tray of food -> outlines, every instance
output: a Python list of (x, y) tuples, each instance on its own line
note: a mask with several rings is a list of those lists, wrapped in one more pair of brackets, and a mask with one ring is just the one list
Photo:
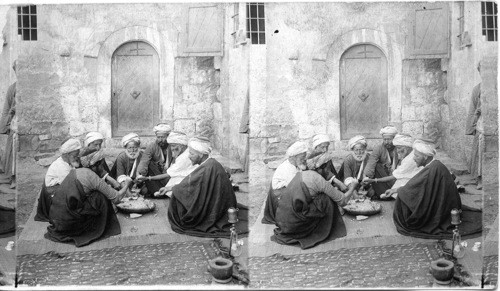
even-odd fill
[(146, 199), (142, 197), (126, 197), (128, 198), (123, 198), (120, 203), (115, 206), (122, 212), (127, 213), (146, 213), (150, 212), (154, 210), (156, 206), (155, 203), (150, 200)]
[(348, 202), (343, 208), (346, 212), (352, 215), (373, 215), (378, 213), (381, 212), (382, 207), (379, 203), (372, 201), (368, 199), (353, 199)]

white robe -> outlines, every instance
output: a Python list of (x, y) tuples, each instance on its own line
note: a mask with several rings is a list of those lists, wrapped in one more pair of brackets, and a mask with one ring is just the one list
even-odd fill
[(287, 186), (294, 177), (300, 170), (295, 166), (290, 163), (287, 158), (283, 163), (280, 164), (273, 175), (272, 180), (272, 188), (275, 190), (283, 188)]
[[(166, 172), (170, 176), (170, 180), (166, 185), (166, 187), (172, 187), (178, 184), (187, 176), (200, 165), (193, 165), (189, 157), (189, 152), (187, 149), (176, 158), (174, 163), (170, 165)], [(169, 191), (165, 194), (170, 198), (172, 194), (172, 191)]]
[(414, 154), (413, 149), (401, 162), (401, 164), (394, 170), (392, 175), (397, 179), (395, 183), (391, 189), (396, 189), (403, 186), (414, 176), (421, 170), (424, 168), (422, 167), (418, 167), (414, 160)]
[(61, 184), (62, 182), (73, 168), (73, 167), (62, 159), (62, 157), (59, 157), (50, 165), (45, 176), (45, 183), (46, 187), (49, 187)]

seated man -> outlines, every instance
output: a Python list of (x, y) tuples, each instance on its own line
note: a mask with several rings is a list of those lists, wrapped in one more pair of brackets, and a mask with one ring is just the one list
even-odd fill
[[(98, 161), (93, 162), (95, 163), (99, 163), (105, 173), (105, 178), (106, 182), (113, 186), (115, 189), (119, 189), (120, 185), (112, 176), (108, 175), (110, 172), (108, 165), (104, 157), (103, 152), (102, 146), (104, 139), (103, 135), (98, 132), (89, 132), (86, 136), (84, 142), (84, 147), (80, 151), (80, 159), (82, 167), (89, 167), (90, 158), (91, 159), (94, 157), (103, 157)], [(97, 155), (92, 155), (99, 150), (101, 153)]]
[(463, 206), (455, 183), (453, 178), (446, 166), (439, 161), (433, 158), (436, 153), (433, 145), (420, 140), (416, 140), (413, 145), (414, 155), (414, 159), (417, 165), (424, 168), (407, 182), (405, 186), (396, 189), (397, 196), (394, 207), (393, 218), (397, 231), (404, 235), (422, 238), (452, 238), (452, 233), (453, 225), (451, 225), (451, 209), (462, 209), (462, 223), (460, 226), (460, 233), (463, 235), (477, 233), (481, 231), (481, 212), (475, 211), (468, 211), (472, 209)]
[(318, 134), (312, 137), (312, 146), (313, 150), (311, 152), (307, 157), (307, 159), (310, 159), (314, 157), (322, 154), (328, 152), (329, 144), (330, 146), (330, 139), (328, 135), (324, 134)]
[(167, 141), (171, 147), (173, 160), (174, 161), (167, 170), (165, 174), (163, 174), (151, 177), (147, 177), (151, 180), (157, 180), (168, 179), (168, 182), (166, 186), (161, 188), (159, 192), (153, 194), (158, 197), (165, 196), (171, 197), (172, 193), (172, 188), (179, 183), (195, 169), (199, 166), (196, 163), (194, 166), (189, 158), (189, 152), (187, 149), (188, 140), (186, 134), (178, 132), (171, 132), (168, 137)]
[(318, 161), (319, 167), (314, 170), (310, 170), (298, 172), (286, 188), (277, 208), (275, 218), (277, 227), (274, 231), (274, 235), (271, 239), (282, 244), (294, 244), (299, 243), (302, 249), (310, 248), (326, 240), (346, 236), (346, 231), (345, 226), (336, 205), (345, 206), (350, 199), (358, 183), (357, 181), (351, 183), (349, 189), (345, 194), (333, 187), (329, 181), (334, 176), (327, 165), (330, 157), (326, 154), (322, 154), (323, 158)]
[(389, 182), (393, 181), (394, 183), (393, 187), (380, 195), (380, 199), (396, 198), (397, 194), (391, 194), (396, 189), (403, 186), (415, 175), (423, 168), (418, 166), (417, 165), (414, 160), (414, 155), (412, 146), (414, 141), (412, 137), (408, 135), (403, 135), (397, 134), (394, 138), (393, 143), (396, 148), (399, 162), (392, 174), (392, 175), (378, 179), (374, 179), (366, 178), (362, 181), (365, 183), (372, 183), (379, 182), (377, 183)]
[(122, 137), (121, 143), (125, 150), (118, 155), (114, 164), (109, 174), (114, 178), (122, 185), (126, 178), (135, 179), (137, 175), (137, 168), (142, 156), (142, 152), (140, 148), (140, 137), (135, 133), (131, 133)]
[[(325, 153), (328, 153), (328, 149), (330, 144), (330, 140), (327, 134), (318, 134), (313, 137), (312, 141), (312, 145), (313, 149), (307, 158), (307, 168), (310, 169), (314, 168), (319, 156)], [(346, 191), (347, 187), (343, 184), (342, 180), (343, 175), (339, 175), (334, 166), (331, 160), (333, 158), (332, 156), (328, 162), (328, 166), (334, 175), (333, 180), (335, 186), (342, 191)]]
[(168, 178), (164, 178), (159, 180), (151, 180), (143, 177), (157, 176), (165, 173), (172, 161), (172, 154), (170, 145), (168, 143), (167, 139), (171, 131), (171, 127), (167, 124), (160, 123), (153, 129), (156, 136), (156, 141), (149, 144), (146, 148), (137, 169), (139, 175), (136, 179), (145, 181), (147, 192), (146, 197), (154, 197), (154, 193), (159, 192), (160, 188), (164, 187), (168, 183)]
[[(210, 237), (230, 237), (230, 224), (228, 223), (227, 210), (232, 207), (237, 207), (236, 197), (229, 178), (222, 165), (214, 159), (209, 157), (211, 150), (210, 141), (205, 138), (200, 137), (189, 140), (189, 158), (193, 165), (200, 165), (178, 184), (173, 187), (168, 213), (168, 218), (172, 228), (176, 232), (193, 236)], [(248, 233), (248, 228), (247, 224), (248, 220), (242, 206), (238, 204), (239, 210), (238, 214), (240, 221), (236, 225), (238, 233)]]
[[(348, 143), (348, 148), (351, 152), (345, 159), (342, 165), (341, 170), (343, 173), (344, 181), (344, 185), (350, 188), (351, 183), (359, 182), (363, 180), (364, 176), (363, 172), (365, 168), (370, 157), (370, 154), (366, 152), (367, 147), (367, 143), (365, 138), (361, 135), (357, 135), (350, 139)], [(354, 192), (354, 197), (357, 198), (358, 196), (358, 191), (361, 184), (358, 184)]]
[(37, 207), (37, 213), (33, 220), (40, 221), (49, 221), (49, 212), (52, 202), (52, 198), (63, 181), (71, 170), (80, 166), (79, 157), (81, 146), (80, 141), (76, 139), (70, 139), (63, 143), (60, 149), (61, 156), (54, 161), (49, 167), (45, 176), (45, 179), (41, 189)]
[(271, 185), (268, 192), (262, 223), (273, 224), (275, 223), (275, 212), (281, 195), (283, 190), (294, 177), (297, 172), (306, 169), (306, 157), (308, 149), (307, 144), (301, 141), (297, 141), (288, 148), (286, 152), (286, 160), (279, 165), (273, 175)]
[[(390, 176), (398, 163), (398, 158), (396, 149), (392, 142), (398, 130), (393, 126), (388, 125), (379, 131), (383, 138), (383, 142), (374, 148), (367, 163), (363, 174), (370, 179), (381, 178), (388, 176)], [(393, 187), (394, 181), (382, 182), (377, 182), (372, 184), (372, 187), (375, 193), (375, 198), (377, 198), (387, 190)]]
[(49, 220), (50, 224), (47, 228), (46, 238), (58, 242), (72, 242), (78, 247), (85, 246), (96, 240), (121, 233), (119, 224), (111, 203), (118, 204), (127, 192), (128, 187), (131, 180), (127, 180), (124, 186), (118, 191), (115, 190), (101, 179), (105, 174), (104, 167), (101, 163), (97, 163), (103, 158), (99, 151), (93, 154), (97, 156), (90, 163), (88, 168), (82, 168), (72, 169), (60, 186), (53, 198), (49, 214)]

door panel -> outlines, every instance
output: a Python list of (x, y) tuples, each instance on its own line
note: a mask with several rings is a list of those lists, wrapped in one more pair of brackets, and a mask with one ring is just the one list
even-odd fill
[(374, 46), (370, 45), (358, 45), (347, 50), (343, 55), (340, 62), (340, 105), (341, 127), (341, 139), (349, 139), (356, 135), (362, 135), (368, 138), (379, 138), (379, 132), (380, 128), (386, 125), (388, 120), (386, 59), (382, 52)]
[(142, 135), (152, 135), (152, 127), (158, 123), (159, 109), (158, 111), (159, 93), (159, 85), (158, 74), (159, 76), (158, 57), (156, 51), (150, 46), (143, 42), (132, 42), (123, 45), (114, 52), (112, 64), (112, 129), (114, 137), (122, 136), (132, 132)]

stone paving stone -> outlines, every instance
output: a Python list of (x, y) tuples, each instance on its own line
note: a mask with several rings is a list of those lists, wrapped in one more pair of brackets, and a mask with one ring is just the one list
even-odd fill
[(414, 243), (408, 244), (392, 245), (346, 249), (341, 249), (333, 251), (302, 254), (288, 256), (277, 254), (267, 257), (249, 257), (250, 288), (277, 288), (284, 289), (313, 287), (318, 288), (370, 288), (375, 287), (396, 288), (410, 288), (418, 286), (432, 287), (435, 280), (429, 272), (430, 262), (438, 258), (442, 255), (436, 243)]
[(57, 253), (51, 252), (41, 255), (26, 255), (18, 256), (18, 284), (31, 286), (90, 285), (98, 286), (109, 285), (177, 285), (210, 284), (212, 277), (207, 270), (208, 260), (220, 255), (217, 246), (211, 241), (191, 241), (185, 242), (167, 243), (110, 248), (98, 250), (67, 253)]

